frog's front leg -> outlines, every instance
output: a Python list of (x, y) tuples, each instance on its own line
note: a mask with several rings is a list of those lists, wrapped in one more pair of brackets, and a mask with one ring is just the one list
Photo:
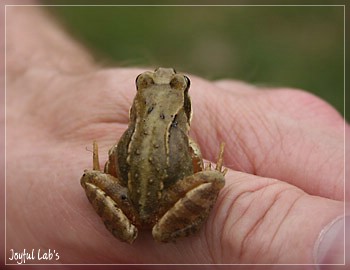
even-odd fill
[(86, 193), (88, 199), (97, 213), (102, 219), (106, 227), (114, 236), (123, 241), (131, 243), (136, 239), (138, 231), (134, 224), (136, 222), (133, 208), (127, 193), (127, 188), (119, 184), (118, 179), (108, 174), (99, 171), (97, 151), (97, 144), (94, 143), (94, 161), (93, 170), (85, 170), (80, 182)]
[(163, 194), (161, 210), (160, 211), (161, 217), (155, 225), (152, 230), (153, 237), (158, 241), (165, 242), (173, 241), (177, 238), (190, 235), (198, 231), (208, 216), (212, 208), (216, 201), (219, 192), (225, 184), (224, 176), (227, 170), (222, 171), (222, 166), (223, 144), (221, 146), (218, 162), (215, 170), (211, 170), (211, 166), (209, 166), (203, 171), (191, 175), (176, 183)]

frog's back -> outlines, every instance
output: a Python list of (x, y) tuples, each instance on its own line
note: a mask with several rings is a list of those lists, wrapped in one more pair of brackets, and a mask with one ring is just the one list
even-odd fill
[[(126, 161), (129, 166), (128, 181), (129, 196), (134, 205), (135, 209), (139, 213), (140, 222), (144, 224), (153, 224), (157, 218), (158, 208), (163, 191), (177, 180), (181, 179), (185, 176), (193, 173), (191, 157), (189, 150), (188, 131), (188, 121), (187, 116), (184, 112), (182, 104), (171, 104), (173, 100), (177, 100), (177, 93), (169, 91), (165, 92), (161, 89), (154, 89), (135, 100), (134, 105), (136, 116), (135, 125), (128, 149), (129, 154)], [(164, 102), (154, 102), (160, 100)]]

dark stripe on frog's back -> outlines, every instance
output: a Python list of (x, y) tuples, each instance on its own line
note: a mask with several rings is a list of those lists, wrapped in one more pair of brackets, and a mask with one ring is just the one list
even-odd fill
[[(177, 181), (182, 179), (187, 176), (193, 174), (193, 168), (190, 151), (189, 150), (189, 141), (188, 134), (187, 117), (184, 111), (180, 111), (172, 125), (170, 126), (169, 149), (169, 160), (168, 177), (164, 184), (164, 188), (169, 187)], [(184, 129), (180, 127), (187, 127)]]
[[(150, 224), (154, 223), (158, 209), (160, 192), (164, 186), (169, 186), (169, 183), (174, 181), (174, 175), (175, 169), (170, 167), (175, 166), (178, 171), (182, 171), (180, 167), (182, 163), (178, 158), (172, 159), (170, 155), (174, 154), (178, 147), (185, 149), (184, 145), (188, 145), (188, 140), (186, 136), (186, 130), (181, 131), (179, 125), (171, 127), (173, 117), (182, 111), (183, 105), (180, 101), (183, 100), (182, 93), (167, 86), (157, 85), (151, 89), (146, 89), (135, 100), (135, 110), (138, 114), (134, 133), (131, 139), (131, 143), (129, 147), (129, 161), (130, 167), (129, 180), (128, 184), (130, 196), (136, 210), (139, 214), (141, 222)], [(185, 115), (178, 119), (183, 122)], [(171, 151), (168, 158), (167, 151)], [(187, 129), (186, 125), (183, 126)], [(169, 145), (171, 149), (168, 149)]]

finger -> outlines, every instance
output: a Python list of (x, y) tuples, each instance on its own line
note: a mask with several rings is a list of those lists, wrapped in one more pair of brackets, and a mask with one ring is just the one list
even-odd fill
[[(190, 91), (193, 101), (194, 115), (191, 133), (202, 147), (203, 156), (210, 160), (215, 160), (220, 142), (226, 142), (225, 164), (234, 169), (264, 176), (277, 178), (296, 185), (312, 194), (343, 199), (343, 174), (344, 166), (339, 166), (344, 160), (343, 149), (339, 148), (344, 140), (342, 130), (343, 121), (339, 115), (325, 103), (314, 97), (299, 91), (282, 90), (278, 91), (258, 91), (251, 88), (249, 95), (237, 92), (242, 83), (234, 83), (230, 89), (229, 82), (221, 82), (220, 89), (214, 89), (211, 83), (193, 77), (193, 87)], [(64, 83), (53, 80), (50, 90), (45, 94), (33, 95), (33, 102), (25, 102), (32, 105), (24, 114), (39, 117), (44, 129), (48, 129), (49, 134), (74, 140), (85, 145), (93, 140), (102, 140), (109, 146), (116, 142), (126, 128), (128, 120), (128, 111), (135, 92), (133, 82), (140, 70), (127, 70), (111, 69), (80, 76), (76, 79), (71, 79)], [(75, 91), (62, 91), (62, 89), (75, 89)], [(242, 85), (248, 90), (248, 85)], [(57, 97), (52, 99), (52, 95)]]
[[(102, 138), (107, 140), (112, 143), (116, 140), (127, 127), (129, 115), (129, 111), (133, 98), (136, 93), (135, 83), (135, 79), (140, 70), (134, 69), (128, 69), (128, 72), (122, 69), (107, 69), (103, 70), (66, 76), (62, 74), (48, 73), (36, 70), (35, 75), (31, 74), (25, 74), (19, 82), (9, 82), (8, 90), (11, 94), (8, 98), (8, 104), (16, 103), (18, 110), (12, 113), (11, 122), (15, 125), (20, 124), (22, 115), (28, 115), (36, 121), (42, 124), (41, 130), (48, 134), (63, 138), (89, 142), (95, 139)], [(16, 89), (27, 89), (26, 95), (19, 95)], [(26, 77), (33, 82), (28, 85), (20, 85), (26, 81)]]
[(215, 149), (212, 145), (222, 141), (226, 142), (225, 157), (224, 164), (236, 170), (267, 177), (280, 179), (295, 185), (312, 194), (341, 200), (344, 196), (344, 120), (332, 107), (320, 99), (305, 92), (287, 89), (273, 90), (248, 90), (250, 94), (240, 95), (241, 91), (234, 88), (237, 84), (233, 83), (231, 89), (225, 81), (225, 93), (221, 91), (223, 84), (217, 89), (201, 79), (193, 83), (192, 98), (195, 109), (192, 128), (192, 135), (200, 145), (206, 145), (206, 149), (202, 147), (203, 156), (213, 161), (215, 155)]
[(219, 258), (223, 261), (230, 261), (236, 263), (295, 263), (299, 264), (306, 263), (314, 263), (314, 249), (321, 232), (327, 225), (344, 214), (344, 203), (336, 201), (309, 195), (303, 191), (284, 182), (269, 178), (264, 178), (243, 173), (229, 171), (227, 184), (219, 199), (218, 203), (214, 209), (215, 213), (213, 227), (206, 231), (222, 233), (212, 234), (212, 238), (219, 238), (220, 242), (216, 244), (222, 248), (214, 248), (214, 257)]
[(228, 92), (229, 93), (233, 93), (243, 95), (249, 95), (256, 94), (256, 91), (259, 91), (258, 87), (257, 87), (253, 85), (242, 81), (223, 80), (219, 80), (214, 82), (215, 86), (220, 88)]

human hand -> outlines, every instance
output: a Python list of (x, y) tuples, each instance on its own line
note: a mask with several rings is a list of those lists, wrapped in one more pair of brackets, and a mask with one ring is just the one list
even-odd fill
[[(11, 256), (9, 250), (54, 249), (60, 254), (60, 263), (285, 263), (314, 263), (314, 250), (319, 234), (327, 225), (343, 214), (344, 186), (344, 121), (334, 109), (321, 100), (305, 92), (287, 89), (262, 89), (239, 82), (229, 81), (211, 82), (192, 76), (190, 93), (193, 103), (194, 115), (190, 134), (201, 148), (203, 156), (209, 160), (215, 160), (220, 141), (226, 142), (224, 165), (230, 169), (226, 177), (226, 183), (206, 224), (197, 235), (179, 240), (174, 244), (161, 244), (154, 241), (149, 232), (142, 232), (133, 245), (122, 243), (111, 236), (88, 202), (79, 182), (84, 169), (91, 168), (91, 154), (85, 149), (91, 147), (92, 139), (99, 142), (101, 160), (106, 161), (108, 149), (118, 140), (128, 123), (128, 111), (136, 91), (134, 85), (135, 77), (145, 69), (107, 69), (96, 66), (87, 54), (37, 11), (19, 14), (44, 21), (38, 33), (26, 32), (28, 21), (19, 20), (18, 6), (9, 17), (9, 38), (7, 97), (7, 259)], [(18, 51), (12, 51), (14, 43)], [(22, 39), (28, 42), (23, 47)]]

